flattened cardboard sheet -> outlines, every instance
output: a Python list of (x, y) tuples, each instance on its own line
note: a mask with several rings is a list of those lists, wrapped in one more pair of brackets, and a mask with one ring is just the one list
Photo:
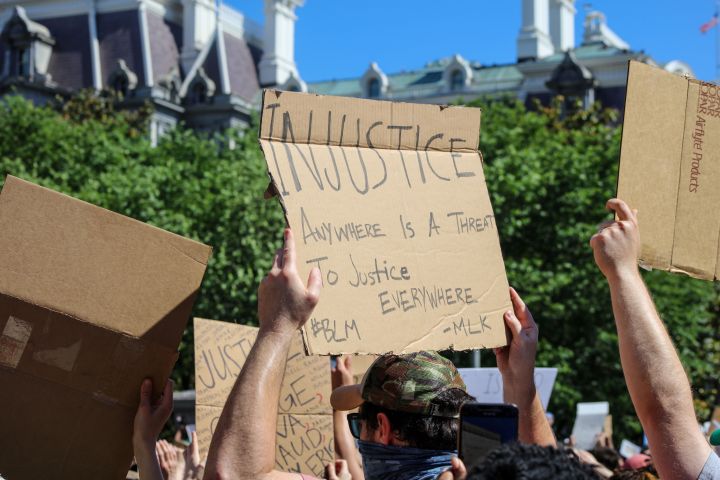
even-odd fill
[(502, 314), (511, 306), (496, 224), (486, 185), (479, 150), (480, 109), (374, 101), (266, 90), (263, 97), (260, 139), (270, 174), (296, 238), (299, 268), (305, 279), (312, 267), (320, 267), (324, 286), (319, 305), (302, 331), (308, 353), (318, 354), (409, 352), (425, 350), (488, 348), (507, 344)]
[[(300, 472), (322, 478), (325, 464), (334, 461), (334, 443), (332, 423), (332, 411), (329, 400), (331, 390), (330, 381), (330, 363), (329, 358), (305, 355), (300, 334), (299, 333), (288, 355), (280, 397), (276, 441), (276, 469), (289, 472)], [(224, 322), (195, 318), (194, 322), (195, 342), (196, 412), (196, 427), (202, 458), (206, 455), (225, 402), (255, 341), (258, 328)]]
[(720, 86), (685, 78), (639, 62), (630, 61), (617, 196), (638, 210), (642, 247), (640, 262), (645, 267), (681, 273), (697, 278), (708, 280), (717, 279), (719, 270), (720, 207)]
[(0, 401), (3, 437), (11, 440), (0, 447), (0, 473), (10, 480), (96, 479), (124, 479), (133, 456), (131, 441), (133, 420), (139, 399), (140, 384), (144, 378), (151, 377), (158, 396), (177, 359), (177, 349), (210, 256), (209, 247), (8, 175), (0, 197)]

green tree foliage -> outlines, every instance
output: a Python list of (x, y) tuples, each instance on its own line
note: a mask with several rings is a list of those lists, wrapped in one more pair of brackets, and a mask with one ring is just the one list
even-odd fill
[[(619, 360), (616, 331), (606, 281), (595, 265), (588, 242), (600, 223), (612, 218), (604, 208), (606, 200), (615, 196), (621, 129), (617, 124), (617, 112), (595, 108), (562, 116), (558, 104), (529, 112), (518, 101), (476, 102), (484, 108), (481, 144), (485, 162), (485, 173), (494, 208), (509, 280), (531, 308), (540, 327), (538, 365), (560, 368), (549, 410), (555, 412), (560, 434), (569, 435), (575, 415), (575, 404), (580, 401), (610, 401), (616, 438), (627, 438), (641, 442), (641, 430), (626, 389)], [(718, 393), (715, 368), (718, 352), (716, 315), (712, 310), (717, 303), (717, 294), (713, 284), (663, 272), (647, 272), (644, 277), (675, 342), (697, 394), (698, 413), (705, 418)]]
[[(280, 243), (283, 218), (278, 202), (261, 199), (269, 178), (253, 130), (243, 135), (229, 133), (237, 148), (226, 148), (228, 138), (207, 138), (178, 127), (153, 148), (145, 136), (148, 110), (118, 111), (113, 98), (82, 94), (56, 108), (38, 108), (19, 98), (6, 98), (0, 105), (0, 172), (16, 175), (213, 246), (213, 254), (193, 315), (255, 325), (256, 289)], [(640, 430), (623, 381), (607, 285), (594, 264), (588, 241), (599, 223), (610, 218), (603, 205), (615, 192), (620, 133), (613, 113), (594, 109), (563, 117), (556, 106), (529, 111), (516, 101), (484, 103), (481, 145), (485, 158), (485, 172), (496, 215), (509, 278), (530, 306), (542, 330), (538, 365), (559, 367), (559, 375), (549, 409), (556, 414), (560, 434), (567, 435), (573, 423), (575, 402), (610, 400), (617, 437), (640, 441)], [(711, 283), (653, 271), (645, 276), (695, 386), (699, 414), (706, 417), (718, 393), (713, 367), (719, 364), (717, 294)], [(182, 342), (175, 378), (181, 388), (193, 386), (192, 330), (190, 326)], [(492, 363), (492, 353), (483, 353), (483, 364)], [(455, 355), (466, 363), (468, 355)]]

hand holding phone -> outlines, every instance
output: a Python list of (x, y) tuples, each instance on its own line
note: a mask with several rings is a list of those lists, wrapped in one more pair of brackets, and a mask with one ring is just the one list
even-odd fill
[(464, 462), (468, 470), (479, 463), (489, 452), (506, 443), (516, 442), (518, 437), (518, 410), (516, 406), (511, 404), (484, 404), (476, 402), (467, 402), (462, 407), (460, 413), (460, 431), (458, 436), (460, 457)]

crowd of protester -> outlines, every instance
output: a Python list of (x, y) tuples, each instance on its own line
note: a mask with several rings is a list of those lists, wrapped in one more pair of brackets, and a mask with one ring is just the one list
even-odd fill
[[(381, 356), (373, 363), (360, 385), (353, 382), (352, 357), (339, 357), (332, 371), (332, 398), (336, 462), (327, 465), (325, 479), (411, 480), (504, 479), (720, 479), (720, 460), (697, 424), (689, 382), (673, 345), (637, 268), (640, 245), (637, 213), (622, 201), (614, 198), (606, 204), (616, 218), (601, 225), (590, 241), (596, 264), (608, 282), (618, 335), (620, 359), (630, 397), (647, 438), (648, 448), (642, 453), (623, 459), (607, 436), (600, 436), (594, 449), (585, 452), (557, 440), (536, 390), (533, 378), (539, 331), (533, 315), (514, 288), (509, 291), (513, 307), (503, 315), (510, 336), (509, 345), (493, 350), (503, 379), (504, 401), (518, 406), (518, 442), (506, 444), (487, 455), (480, 464), (468, 470), (457, 454), (458, 416), (461, 404), (472, 399), (452, 362), (433, 352)], [(321, 296), (321, 278), (316, 268), (305, 282), (298, 276), (293, 235), (289, 229), (285, 231), (284, 248), (276, 252), (272, 267), (258, 289), (259, 335), (227, 400), (215, 430), (206, 460), (200, 460), (196, 434), (186, 448), (157, 439), (172, 410), (172, 386), (169, 382), (159, 402), (151, 402), (151, 381), (142, 383), (133, 439), (137, 466), (141, 480), (250, 479), (312, 479), (306, 475), (275, 470), (275, 432), (283, 370), (293, 336), (308, 319)]]

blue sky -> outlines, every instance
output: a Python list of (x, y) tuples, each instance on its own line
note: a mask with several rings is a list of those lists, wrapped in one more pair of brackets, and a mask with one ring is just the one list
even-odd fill
[[(514, 62), (516, 55), (516, 38), (520, 23), (520, 0), (306, 0), (305, 5), (297, 10), (296, 59), (301, 75), (306, 81), (314, 81), (361, 76), (371, 61), (376, 61), (384, 72), (391, 73), (419, 68), (429, 61), (457, 53), (468, 59), (485, 64)], [(591, 8), (605, 12), (610, 27), (636, 50), (643, 50), (660, 62), (678, 59), (688, 63), (700, 79), (715, 80), (716, 32), (712, 31), (704, 35), (699, 32), (700, 25), (711, 19), (715, 9), (715, 0), (595, 0)], [(254, 20), (263, 22), (263, 0), (225, 0)], [(581, 41), (585, 2), (577, 1), (576, 40)]]

